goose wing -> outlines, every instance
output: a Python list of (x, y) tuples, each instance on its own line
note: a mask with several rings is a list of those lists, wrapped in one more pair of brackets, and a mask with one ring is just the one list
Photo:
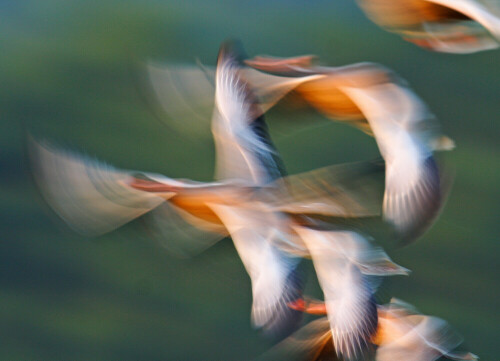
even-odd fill
[(427, 126), (427, 120), (430, 116), (427, 109), (414, 93), (402, 84), (392, 83), (387, 83), (365, 88), (344, 87), (345, 91), (363, 111), (372, 129), (378, 146), (386, 165), (385, 191), (383, 205), (384, 218), (391, 222), (405, 239), (412, 239), (424, 232), (432, 223), (438, 214), (442, 203), (440, 179), (439, 171), (432, 154)]
[(357, 244), (359, 235), (353, 232), (345, 231), (323, 231), (302, 227), (296, 227), (295, 230), (306, 244), (312, 258), (318, 279), (324, 294), (327, 313), (330, 324), (333, 341), (337, 354), (342, 356), (346, 359), (354, 359), (364, 353), (370, 346), (370, 340), (377, 328), (377, 310), (372, 289), (367, 279), (353, 260), (350, 245)]
[(147, 213), (152, 226), (152, 233), (169, 251), (178, 256), (185, 257), (190, 256), (203, 250), (227, 235), (227, 231), (220, 222), (207, 221), (189, 209), (185, 210), (184, 203), (179, 206), (172, 202), (181, 193), (208, 193), (207, 189), (219, 189), (224, 186), (218, 183), (208, 184), (173, 179), (156, 174), (121, 170), (99, 161), (57, 148), (46, 143), (30, 140), (30, 151), (34, 177), (44, 198), (56, 213), (75, 231), (90, 236), (97, 236), (111, 231)]
[[(346, 93), (346, 89), (350, 88), (363, 89), (373, 89), (378, 86), (393, 84), (406, 92), (406, 98), (412, 102), (414, 108), (425, 114), (425, 122), (422, 121), (424, 118), (419, 118), (420, 131), (428, 137), (429, 146), (435, 150), (449, 150), (453, 148), (453, 141), (439, 133), (439, 126), (436, 120), (415, 93), (395, 74), (390, 70), (378, 64), (367, 62), (363, 62), (344, 66), (334, 67), (290, 67), (296, 73), (296, 77), (290, 78), (277, 76), (273, 78), (289, 79), (288, 83), (293, 84), (294, 88), (278, 87), (285, 92), (293, 91), (319, 112), (334, 120), (346, 122), (373, 136), (372, 125), (367, 121), (365, 112), (351, 95)], [(258, 61), (250, 60), (246, 62), (260, 71), (274, 69), (274, 60), (257, 56)], [(265, 95), (268, 89), (272, 89), (274, 80), (269, 80), (268, 83), (262, 82), (255, 82), (256, 93)], [(258, 72), (261, 78), (274, 77), (268, 73)], [(284, 71), (280, 65), (275, 71)], [(267, 62), (271, 64), (264, 66)]]
[(205, 137), (210, 134), (210, 122), (214, 107), (215, 84), (214, 86), (215, 68), (188, 64), (159, 64), (150, 62), (146, 66), (146, 79), (143, 87), (148, 100), (152, 95), (154, 107), (160, 107), (160, 119), (164, 120), (166, 124), (173, 127), (184, 135), (196, 137)]
[(158, 207), (151, 211), (149, 219), (152, 223), (152, 235), (162, 246), (166, 248), (169, 253), (181, 258), (187, 258), (192, 257), (202, 252), (228, 235), (226, 228), (221, 224), (211, 222), (197, 216), (170, 202), (165, 202)]
[(216, 91), (215, 95), (216, 105), (212, 122), (212, 129), (216, 146), (217, 178), (222, 179), (231, 178), (244, 179), (260, 185), (282, 176), (284, 172), (281, 160), (270, 138), (269, 133), (262, 114), (262, 110), (253, 89), (242, 74), (242, 58), (241, 51), (232, 43), (223, 44), (219, 53), (216, 75)]
[(44, 197), (56, 213), (72, 228), (81, 233), (89, 235), (99, 235), (110, 231), (138, 217), (160, 205), (167, 198), (176, 193), (168, 192), (161, 196), (133, 189), (128, 184), (131, 180), (134, 172), (119, 170), (102, 162), (69, 152), (58, 149), (50, 145), (32, 140), (30, 144), (30, 153), (32, 161), (34, 177)]
[(213, 204), (212, 208), (224, 223), (230, 234), (239, 255), (251, 280), (253, 300), (251, 317), (254, 325), (259, 328), (263, 328), (266, 333), (283, 335), (296, 329), (301, 319), (301, 312), (292, 309), (287, 305), (301, 296), (302, 280), (297, 269), (299, 258), (289, 256), (278, 248), (272, 242), (276, 237), (280, 237), (279, 231), (280, 227), (279, 222), (271, 213), (264, 212), (249, 208)]

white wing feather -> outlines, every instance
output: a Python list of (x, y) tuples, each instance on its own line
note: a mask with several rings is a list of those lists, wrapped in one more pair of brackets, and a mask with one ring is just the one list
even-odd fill
[(217, 176), (249, 180), (261, 185), (269, 181), (268, 170), (263, 165), (262, 159), (270, 159), (272, 150), (260, 139), (251, 128), (251, 124), (261, 113), (256, 101), (247, 84), (241, 77), (239, 73), (239, 68), (231, 54), (222, 53), (219, 58), (219, 62), (216, 72), (216, 91), (215, 95), (216, 103), (212, 121), (212, 130), (216, 144), (217, 158)]
[(165, 199), (156, 195), (134, 189), (127, 185), (133, 172), (116, 169), (104, 163), (71, 153), (58, 150), (48, 145), (31, 141), (31, 153), (35, 178), (46, 200), (60, 217), (71, 227), (78, 232), (89, 235), (99, 235), (113, 230), (153, 209), (165, 201)]
[(323, 231), (302, 227), (294, 227), (295, 230), (306, 244), (312, 258), (318, 279), (322, 288), (336, 352), (349, 360), (360, 355), (368, 346), (371, 335), (375, 332), (377, 325), (377, 311), (371, 288), (356, 263), (359, 255), (359, 249), (365, 242), (359, 234), (348, 231)]
[(362, 110), (370, 124), (380, 151), (386, 163), (386, 184), (383, 209), (385, 218), (394, 224), (396, 228), (403, 234), (417, 232), (426, 225), (437, 215), (441, 201), (439, 172), (432, 157), (432, 150), (429, 145), (428, 133), (423, 129), (430, 115), (423, 103), (407, 88), (395, 83), (387, 83), (366, 88), (342, 88)]
[(279, 333), (293, 330), (301, 315), (286, 305), (299, 297), (300, 285), (294, 274), (295, 269), (299, 261), (298, 257), (290, 257), (273, 245), (272, 241), (280, 227), (276, 218), (271, 214), (253, 209), (245, 209), (241, 207), (234, 207), (212, 204), (211, 208), (225, 224), (231, 236), (237, 251), (251, 279), (253, 300), (252, 309), (252, 322), (257, 327), (261, 327), (272, 333)]

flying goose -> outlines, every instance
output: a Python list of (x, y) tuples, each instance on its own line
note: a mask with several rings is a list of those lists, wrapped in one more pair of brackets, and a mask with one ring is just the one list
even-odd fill
[[(378, 361), (404, 360), (413, 361), (433, 361), (442, 357), (453, 360), (474, 361), (479, 358), (473, 353), (453, 350), (463, 341), (444, 320), (431, 316), (422, 315), (412, 306), (400, 300), (394, 298), (386, 305), (377, 305), (378, 321), (377, 329), (370, 341), (375, 347), (375, 351), (371, 359)], [(311, 322), (279, 344), (272, 351), (281, 355), (290, 353), (294, 355), (295, 359), (303, 359), (308, 361), (331, 360), (338, 360), (331, 341), (333, 334), (326, 317), (322, 317)], [(304, 297), (288, 305), (296, 310), (315, 315), (327, 315), (327, 307), (325, 302), (306, 297)]]
[[(383, 205), (384, 216), (396, 229), (404, 240), (411, 240), (423, 233), (432, 223), (438, 214), (442, 203), (442, 194), (440, 173), (433, 156), (433, 150), (453, 149), (453, 141), (439, 134), (435, 119), (423, 102), (407, 85), (403, 80), (387, 69), (373, 63), (363, 63), (340, 67), (325, 67), (315, 66), (311, 63), (305, 67), (297, 66), (293, 60), (287, 65), (287, 59), (256, 57), (245, 62), (252, 67), (271, 73), (274, 78), (278, 73), (286, 75), (279, 81), (260, 90), (261, 96), (274, 103), (291, 91), (304, 99), (314, 108), (333, 120), (344, 121), (374, 136), (386, 166), (385, 191)], [(289, 84), (294, 86), (291, 90)]]
[(497, 48), (500, 44), (500, 8), (495, 1), (481, 0), (400, 0), (396, 1), (386, 0), (357, 0), (360, 7), (372, 21), (387, 30), (397, 33), (406, 40), (428, 50), (451, 53), (470, 53)]

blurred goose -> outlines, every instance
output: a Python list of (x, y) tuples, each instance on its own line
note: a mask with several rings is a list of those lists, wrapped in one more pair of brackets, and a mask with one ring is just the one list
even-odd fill
[(251, 67), (275, 74), (282, 74), (286, 76), (274, 84), (269, 84), (259, 93), (271, 103), (275, 103), (288, 92), (292, 91), (304, 99), (313, 107), (330, 118), (347, 122), (374, 136), (386, 165), (385, 194), (383, 204), (384, 217), (396, 227), (403, 239), (410, 240), (423, 233), (436, 217), (442, 203), (441, 181), (438, 169), (432, 155), (433, 150), (444, 150), (453, 148), (453, 141), (436, 133), (437, 126), (432, 115), (425, 105), (405, 83), (389, 70), (371, 63), (363, 63), (334, 68), (313, 66), (312, 63), (305, 67), (297, 66), (293, 60), (287, 66), (287, 59), (259, 57), (246, 61)]
[[(377, 347), (373, 357), (374, 361), (391, 361), (395, 360), (422, 361), (433, 361), (442, 357), (454, 360), (474, 361), (479, 357), (469, 352), (453, 351), (463, 341), (444, 320), (430, 316), (421, 315), (410, 305), (393, 298), (389, 304), (376, 306), (379, 320), (377, 330), (370, 341)], [(273, 350), (293, 354), (297, 360), (297, 355), (301, 355), (302, 359), (310, 361), (329, 360), (337, 360), (335, 352), (330, 341), (333, 336), (326, 318), (320, 318), (308, 324), (280, 344)], [(327, 315), (327, 307), (325, 303), (314, 299), (302, 298), (290, 304), (290, 307), (303, 312), (316, 315)]]
[[(324, 67), (314, 66), (314, 56), (304, 56), (284, 59), (259, 56), (245, 61), (250, 67), (240, 69), (241, 76), (252, 88), (260, 103), (257, 113), (262, 114), (274, 106), (289, 93), (304, 99), (311, 106), (332, 119), (350, 124), (375, 137), (381, 153), (386, 163), (386, 185), (383, 208), (385, 218), (395, 226), (403, 240), (409, 241), (418, 237), (432, 224), (439, 212), (443, 199), (440, 175), (432, 154), (434, 150), (448, 150), (454, 148), (454, 142), (449, 138), (441, 135), (436, 120), (422, 101), (404, 82), (388, 69), (372, 63), (362, 63), (339, 67)], [(190, 123), (186, 116), (186, 107), (201, 117), (207, 104), (206, 97), (211, 95), (209, 84), (214, 72), (210, 67), (198, 68), (166, 66), (148, 68), (157, 97), (173, 105), (175, 115), (184, 114), (185, 125)], [(197, 79), (209, 85), (198, 88), (182, 86), (184, 81), (188, 84)], [(177, 96), (184, 100), (178, 102)]]
[(357, 0), (360, 6), (372, 21), (390, 31), (397, 33), (406, 40), (429, 50), (452, 53), (468, 53), (497, 48), (500, 44), (500, 16), (498, 2), (485, 0), (401, 0), (397, 1), (387, 0)]

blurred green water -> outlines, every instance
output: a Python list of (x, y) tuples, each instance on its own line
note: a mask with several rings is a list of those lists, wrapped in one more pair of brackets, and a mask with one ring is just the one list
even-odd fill
[[(391, 253), (394, 260), (413, 270), (411, 277), (390, 280), (381, 290), (380, 298), (398, 297), (417, 306), (423, 312), (445, 318), (465, 337), (466, 347), (485, 360), (497, 360), (498, 315), (498, 257), (500, 157), (499, 133), (500, 87), (499, 51), (463, 56), (427, 53), (372, 25), (349, 0), (311, 2), (286, 0), (248, 2), (236, 1), (54, 1), (0, 1), (1, 54), (0, 59), (1, 230), (0, 255), (0, 360), (251, 360), (263, 352), (272, 344), (250, 328), (250, 283), (231, 244), (227, 239), (193, 260), (179, 260), (170, 256), (141, 229), (141, 221), (92, 241), (73, 234), (46, 208), (31, 179), (24, 149), (26, 129), (124, 168), (160, 172), (170, 176), (208, 180), (212, 177), (213, 151), (209, 134), (205, 139), (186, 139), (158, 121), (157, 116), (138, 91), (136, 75), (142, 61), (149, 59), (172, 62), (201, 60), (213, 65), (220, 42), (229, 37), (242, 39), (250, 55), (267, 54), (286, 56), (309, 53), (317, 54), (325, 63), (339, 65), (360, 61), (374, 61), (389, 66), (405, 77), (441, 120), (444, 130), (456, 141), (458, 148), (444, 157), (457, 173), (452, 193), (438, 224), (415, 245)], [(289, 172), (293, 173), (333, 163), (375, 158), (377, 150), (372, 139), (348, 127), (323, 121), (299, 132), (285, 132), (278, 114), (269, 115), (270, 126)], [(309, 291), (318, 294), (313, 281)]]

